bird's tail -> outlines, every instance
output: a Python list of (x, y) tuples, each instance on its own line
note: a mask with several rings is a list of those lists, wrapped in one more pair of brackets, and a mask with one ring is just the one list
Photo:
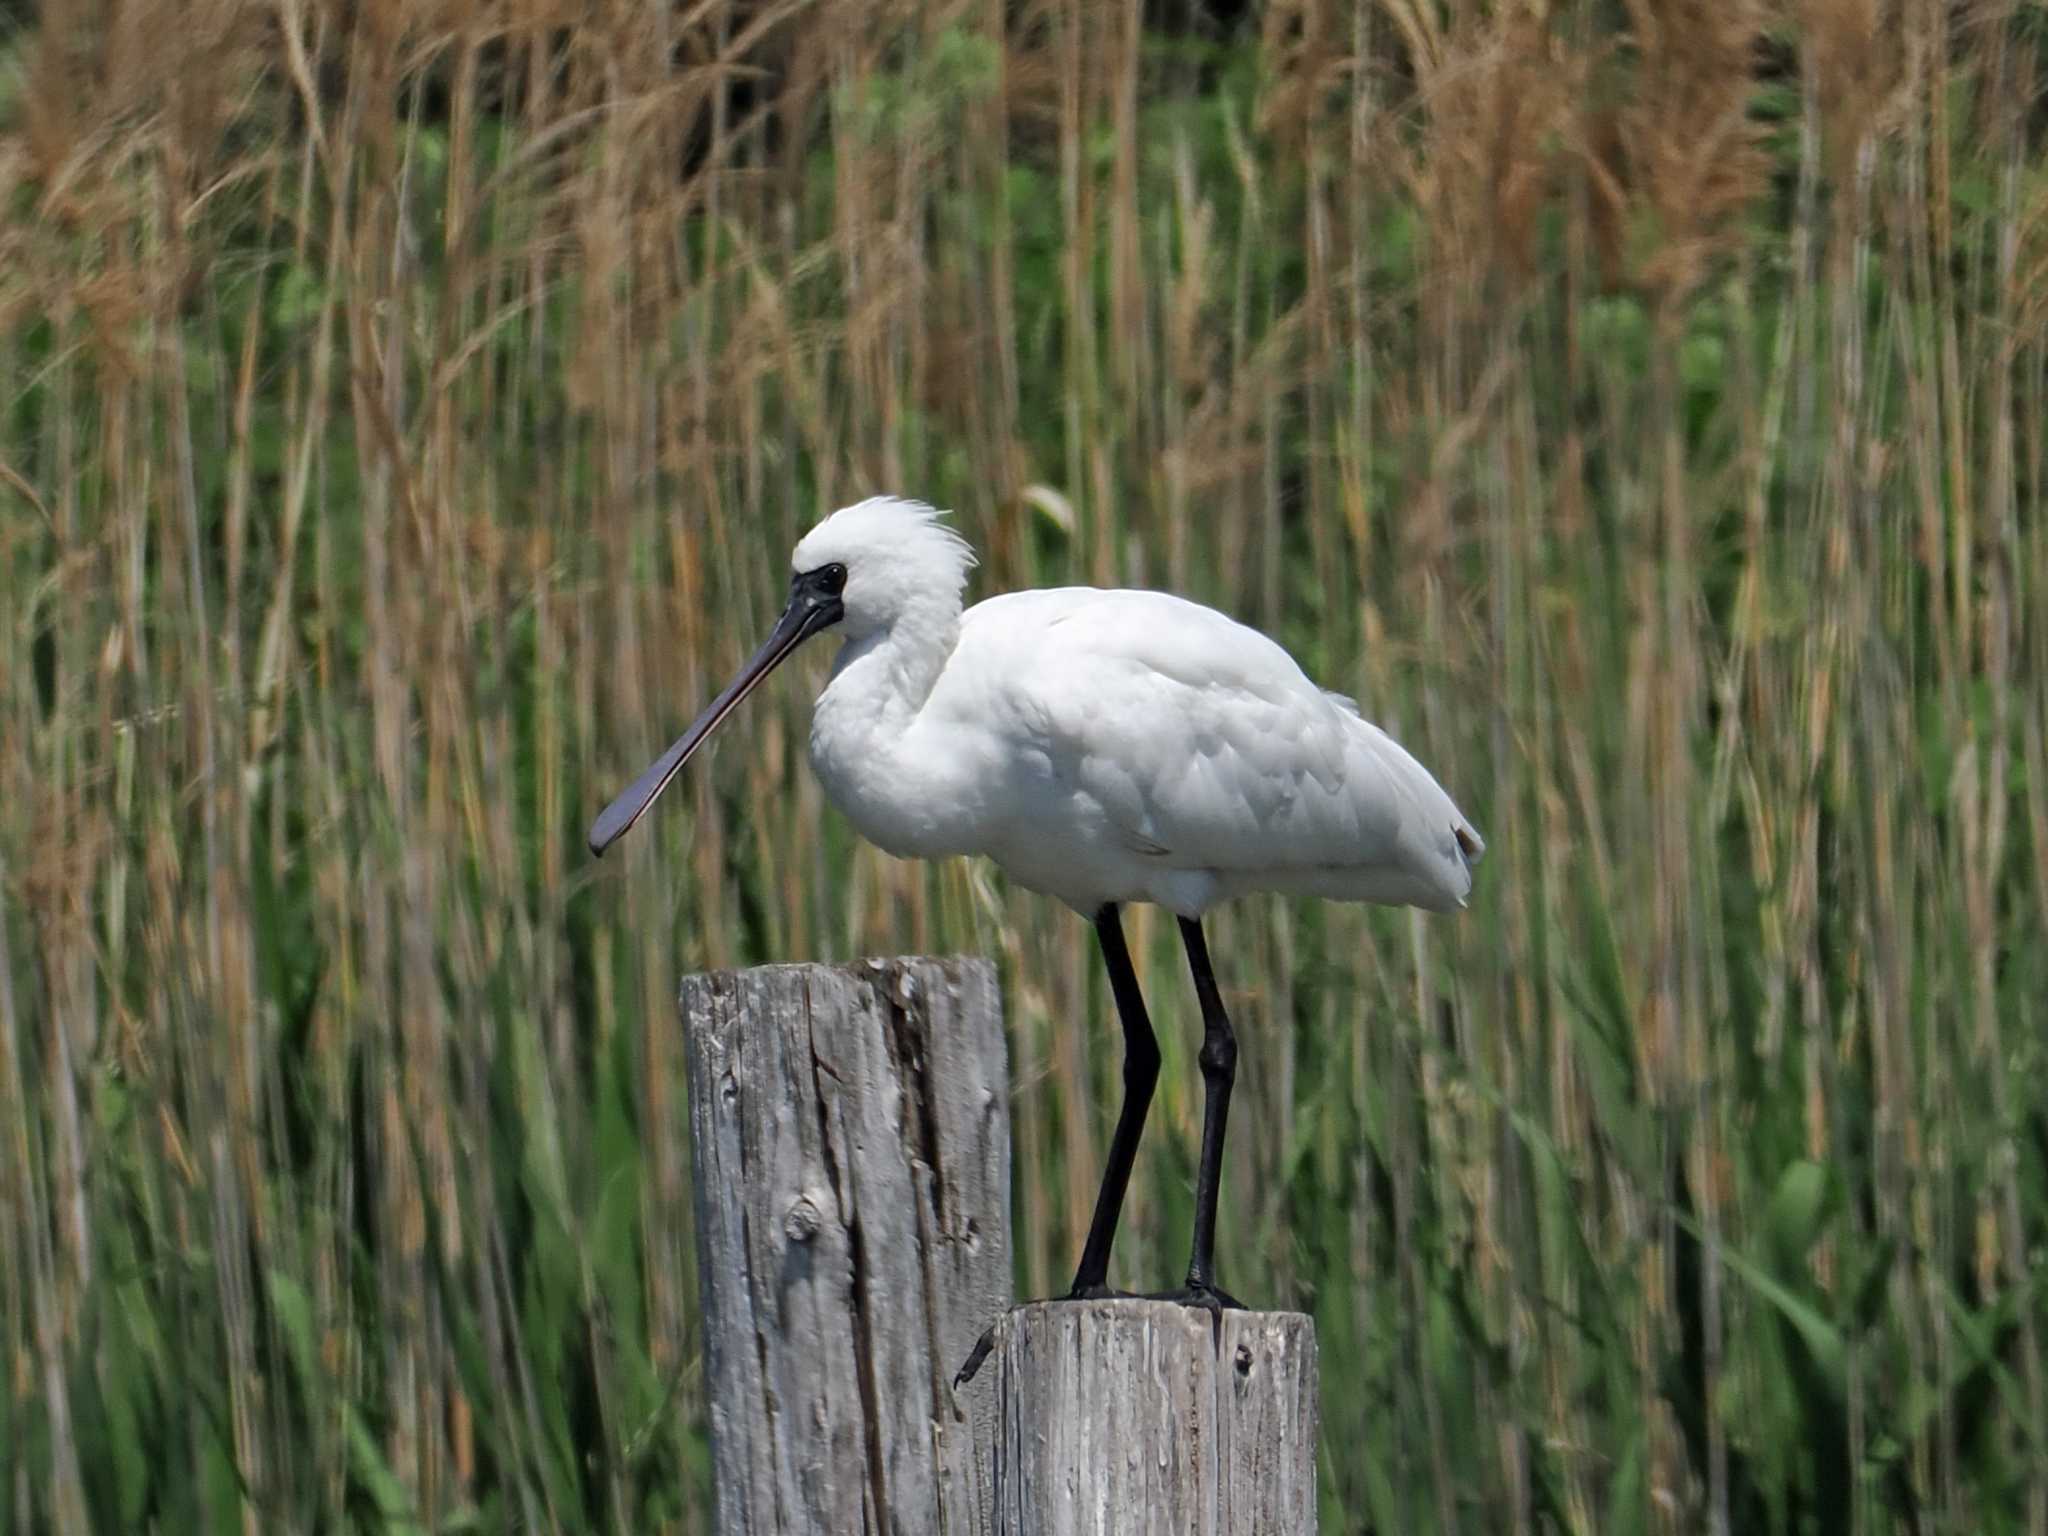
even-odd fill
[(1413, 903), (1443, 910), (1465, 907), (1473, 882), (1473, 868), (1483, 856), (1486, 847), (1482, 836), (1426, 767), (1388, 734), (1356, 712), (1355, 705), (1350, 708), (1358, 735), (1355, 739), (1369, 753), (1408, 804), (1399, 833), (1403, 862), (1426, 895)]
[(1485, 843), (1471, 823), (1461, 817), (1453, 830), (1461, 854), (1468, 865), (1476, 865), (1485, 855)]

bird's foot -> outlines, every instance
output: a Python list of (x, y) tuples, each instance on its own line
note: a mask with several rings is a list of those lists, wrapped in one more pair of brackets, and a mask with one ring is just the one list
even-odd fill
[(1173, 1291), (1150, 1294), (1142, 1299), (1173, 1302), (1189, 1307), (1200, 1308), (1218, 1313), (1227, 1310), (1247, 1310), (1242, 1303), (1211, 1283), (1191, 1279), (1185, 1286)]
[[(1173, 1302), (1184, 1306), (1202, 1308), (1219, 1316), (1223, 1310), (1245, 1310), (1242, 1303), (1209, 1283), (1192, 1281), (1178, 1290), (1158, 1293), (1133, 1293), (1102, 1285), (1078, 1286), (1065, 1296), (1046, 1299), (1051, 1304), (1107, 1300), (1144, 1300)], [(954, 1380), (955, 1391), (972, 1381), (994, 1348), (994, 1325), (980, 1336)]]
[(1063, 1297), (1049, 1299), (1055, 1302), (1070, 1301), (1076, 1302), (1084, 1301), (1132, 1299), (1147, 1299), (1135, 1293), (1115, 1289), (1106, 1285), (1092, 1285), (1076, 1288)]
[(1226, 1310), (1246, 1310), (1240, 1302), (1211, 1283), (1191, 1276), (1186, 1284), (1178, 1290), (1157, 1294), (1146, 1299), (1177, 1303), (1185, 1307), (1208, 1312), (1213, 1343), (1220, 1349), (1222, 1317)]

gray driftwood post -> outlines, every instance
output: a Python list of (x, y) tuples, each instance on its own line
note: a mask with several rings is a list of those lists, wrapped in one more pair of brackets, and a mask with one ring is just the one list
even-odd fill
[(1008, 1081), (994, 972), (986, 961), (913, 959), (844, 966), (783, 966), (689, 977), (682, 983), (717, 1515), (721, 1536), (982, 1536), (989, 1528), (993, 1399), (949, 1390), (952, 1376), (980, 1333), (1010, 1304)]
[(1316, 1531), (1317, 1351), (1312, 1321), (1302, 1314), (1229, 1312), (1217, 1318), (1173, 1303), (1123, 1300), (1021, 1307), (999, 1323), (989, 1370), (998, 1394), (1000, 1421), (994, 1458), (997, 1531), (1003, 1536), (1310, 1536)]

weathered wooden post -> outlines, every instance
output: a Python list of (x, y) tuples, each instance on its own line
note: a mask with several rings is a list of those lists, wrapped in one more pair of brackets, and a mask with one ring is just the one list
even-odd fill
[(985, 1395), (954, 1403), (951, 1377), (981, 1331), (1010, 1304), (1008, 1081), (997, 984), (987, 961), (911, 959), (843, 966), (781, 966), (689, 977), (682, 984), (717, 1513), (720, 1536), (982, 1536), (989, 1528), (991, 1480), (983, 1449), (992, 1441), (994, 1402)]
[[(717, 1512), (722, 1536), (1314, 1536), (1318, 1361), (1312, 1322), (1302, 1314), (1193, 1311), (1173, 1303), (1127, 1300), (1010, 1307), (1008, 1082), (996, 982), (987, 961), (910, 959), (847, 966), (781, 966), (689, 977), (682, 983)], [(979, 1379), (955, 1396), (952, 1375), (994, 1319), (993, 1353)]]
[(1005, 1536), (1315, 1536), (1318, 1356), (1312, 1320), (1299, 1313), (1229, 1312), (1213, 1315), (1169, 1302), (1116, 1300), (1021, 1307), (998, 1323), (990, 1369), (995, 1378), (1000, 1420), (994, 1456), (996, 1532)]

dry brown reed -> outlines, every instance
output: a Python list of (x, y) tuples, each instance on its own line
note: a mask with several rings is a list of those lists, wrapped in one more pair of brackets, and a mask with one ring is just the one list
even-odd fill
[[(831, 505), (893, 487), (948, 505), (985, 556), (978, 591), (1060, 580), (1168, 584), (1269, 628), (1443, 770), (1495, 850), (1462, 921), (1248, 902), (1214, 925), (1247, 1043), (1224, 1217), (1235, 1290), (1316, 1310), (1327, 1356), (1326, 1530), (2048, 1531), (2042, 1256), (2048, 1248), (2048, 530), (2048, 209), (2037, 12), (2014, 4), (1274, 2), (1252, 15), (1070, 0), (563, 6), (548, 0), (52, 0), (0, 33), (0, 688), (0, 1323), (0, 1530), (708, 1529), (676, 977), (702, 965), (966, 947), (1000, 957), (1015, 1050), (1020, 1287), (1056, 1288), (1086, 1220), (1117, 1068), (1085, 927), (975, 868), (904, 866), (856, 843), (803, 769), (803, 686), (777, 688), (613, 863), (591, 865), (579, 830), (764, 628), (790, 540)], [(1119, 1265), (1157, 1281), (1184, 1244), (1199, 1098), (1171, 924), (1134, 925), (1167, 1065)]]

